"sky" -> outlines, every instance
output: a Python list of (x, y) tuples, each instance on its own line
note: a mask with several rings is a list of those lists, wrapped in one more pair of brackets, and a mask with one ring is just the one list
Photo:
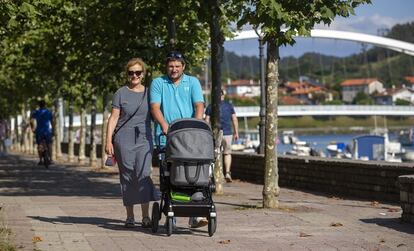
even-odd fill
[[(357, 32), (374, 35), (378, 35), (378, 30), (390, 28), (396, 24), (400, 24), (414, 21), (414, 0), (372, 0), (372, 4), (367, 4), (360, 6), (355, 10), (355, 14), (347, 18), (338, 17), (334, 19), (330, 26), (318, 25), (314, 27), (317, 29), (329, 29), (343, 31), (348, 31)], [(361, 52), (362, 47), (360, 43), (350, 41), (327, 39), (305, 38), (296, 38), (296, 45), (283, 47), (280, 50), (281, 57), (292, 56), (298, 57), (307, 52), (313, 52), (342, 57)], [(226, 41), (224, 45), (226, 50), (234, 52), (239, 55), (255, 56), (259, 56), (258, 41), (255, 39), (248, 39), (250, 40)]]

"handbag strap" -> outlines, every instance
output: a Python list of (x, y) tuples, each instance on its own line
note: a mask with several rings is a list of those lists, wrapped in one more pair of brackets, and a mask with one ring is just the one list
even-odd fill
[(140, 103), (135, 111), (121, 126), (114, 130), (113, 134), (112, 135), (113, 138), (123, 126), (131, 119), (133, 118), (140, 108), (146, 96), (147, 88), (148, 87), (144, 87), (144, 93), (143, 98), (142, 98)]

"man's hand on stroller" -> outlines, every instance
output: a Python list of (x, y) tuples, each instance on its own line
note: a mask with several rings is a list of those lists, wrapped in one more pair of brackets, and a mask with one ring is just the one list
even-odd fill
[(166, 122), (165, 124), (161, 125), (162, 131), (163, 134), (166, 135), (167, 135), (169, 126)]

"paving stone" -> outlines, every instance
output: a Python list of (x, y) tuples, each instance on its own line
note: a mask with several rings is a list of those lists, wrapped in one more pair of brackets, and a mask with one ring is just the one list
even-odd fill
[[(333, 198), (320, 193), (281, 188), (279, 209), (261, 209), (262, 186), (236, 180), (232, 183), (224, 185), (225, 193), (214, 197), (218, 212), (218, 224), (217, 231), (213, 237), (208, 237), (207, 227), (196, 229), (188, 229), (188, 217), (177, 217), (177, 228), (170, 237), (166, 237), (166, 231), (163, 226), (166, 216), (162, 216), (158, 233), (154, 234), (149, 230), (138, 227), (131, 229), (124, 228), (125, 212), (120, 195), (118, 174), (112, 170), (108, 171), (92, 170), (87, 167), (57, 163), (48, 170), (36, 168), (36, 157), (25, 155), (12, 155), (0, 162), (0, 200), (4, 207), (5, 219), (15, 236), (14, 242), (22, 247), (17, 250), (154, 250), (328, 250), (414, 250), (414, 228), (412, 224), (402, 223), (400, 219), (402, 211), (388, 212), (388, 208), (396, 208), (400, 206), (380, 202), (376, 203), (368, 200)], [(136, 220), (141, 219), (140, 207), (135, 207)], [(154, 168), (154, 182), (158, 182), (158, 169)], [(32, 242), (33, 237), (40, 237), (42, 241)]]

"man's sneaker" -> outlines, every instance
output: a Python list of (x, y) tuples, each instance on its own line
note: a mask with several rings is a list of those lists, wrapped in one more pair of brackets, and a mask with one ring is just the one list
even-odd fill
[(228, 183), (232, 182), (232, 180), (230, 172), (228, 172), (229, 173), (226, 173), (225, 177), (227, 183), (228, 181)]
[(136, 226), (136, 222), (135, 222), (134, 218), (127, 218), (124, 225), (126, 228), (132, 228)]
[(198, 228), (203, 227), (207, 225), (208, 225), (208, 220), (206, 218), (198, 217), (199, 218), (195, 217), (190, 217), (189, 224), (191, 229), (192, 228)]
[(148, 217), (144, 217), (142, 220), (142, 227), (145, 228), (150, 228), (152, 226), (151, 219)]
[(37, 165), (43, 165), (44, 164), (43, 161), (39, 161)]

